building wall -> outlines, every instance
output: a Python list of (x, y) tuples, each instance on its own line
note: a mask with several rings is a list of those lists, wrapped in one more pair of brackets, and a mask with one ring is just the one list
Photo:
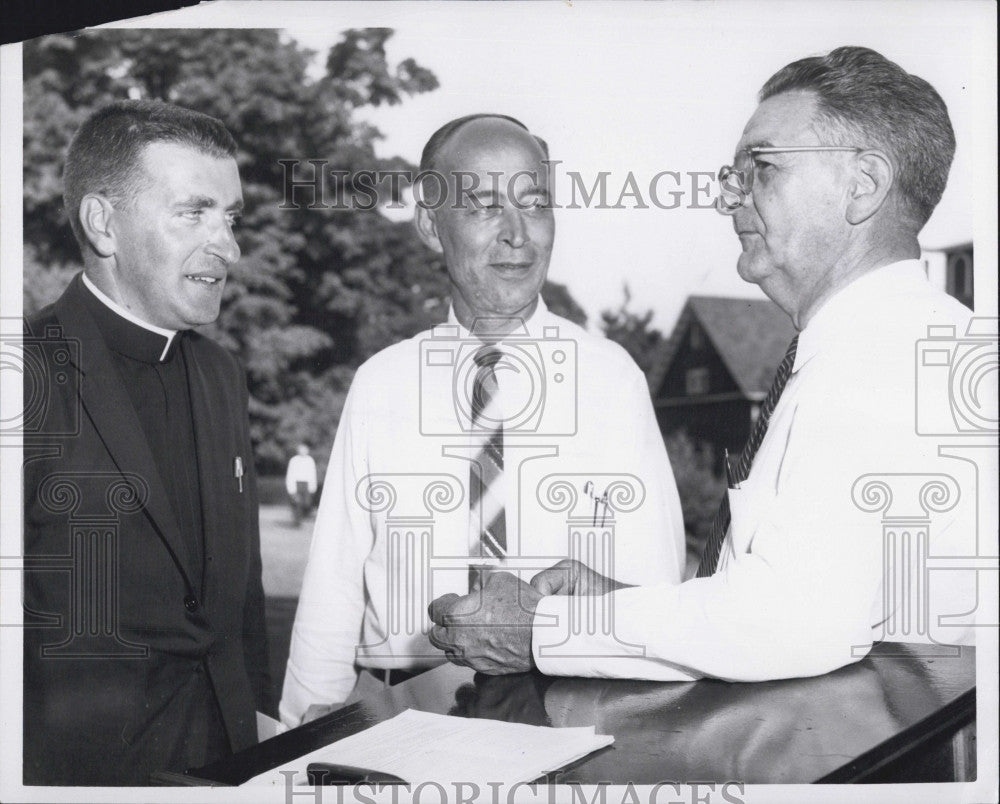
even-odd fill
[(654, 406), (660, 431), (666, 436), (683, 428), (693, 440), (711, 444), (715, 457), (715, 472), (722, 474), (724, 449), (735, 455), (742, 448), (749, 436), (754, 405), (745, 398), (698, 321), (692, 321), (682, 336), (682, 341), (654, 399)]
[(661, 405), (656, 406), (656, 416), (661, 431), (665, 437), (683, 428), (694, 441), (701, 441), (711, 445), (715, 456), (714, 470), (718, 474), (722, 474), (724, 450), (728, 449), (731, 456), (737, 455), (749, 438), (752, 421), (751, 409), (755, 406), (744, 398), (725, 401), (711, 402), (683, 402), (679, 404)]

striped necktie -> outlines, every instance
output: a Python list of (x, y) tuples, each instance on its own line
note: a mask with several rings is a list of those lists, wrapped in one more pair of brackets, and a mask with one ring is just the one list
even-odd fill
[[(753, 459), (765, 436), (770, 418), (776, 406), (794, 366), (798, 336), (796, 335), (792, 340), (775, 376), (770, 389), (760, 409), (758, 417), (751, 432), (750, 437), (739, 458), (733, 478), (738, 482), (743, 482), (748, 477)], [(712, 531), (707, 541), (697, 573), (696, 577), (706, 577), (714, 574), (719, 560), (723, 543), (731, 521), (728, 492), (723, 498), (713, 523)]]
[(480, 348), (473, 357), (478, 368), (474, 379), (472, 401), (472, 418), (474, 431), (483, 435), (485, 439), (471, 466), (470, 473), (470, 519), (472, 535), (472, 554), (485, 557), (504, 558), (507, 550), (503, 480), (504, 458), (503, 419), (499, 404), (495, 367), (504, 355), (495, 345), (488, 345)]

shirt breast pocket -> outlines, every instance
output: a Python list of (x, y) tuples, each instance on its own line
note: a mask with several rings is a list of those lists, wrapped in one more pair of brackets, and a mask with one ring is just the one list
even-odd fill
[(748, 552), (756, 527), (758, 520), (754, 510), (751, 490), (744, 481), (740, 488), (727, 490), (731, 517), (730, 528), (730, 537), (734, 554), (738, 555)]

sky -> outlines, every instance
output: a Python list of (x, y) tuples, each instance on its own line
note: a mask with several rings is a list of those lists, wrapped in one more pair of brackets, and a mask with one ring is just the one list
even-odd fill
[[(513, 115), (548, 142), (556, 167), (556, 201), (569, 204), (575, 171), (588, 189), (606, 171), (608, 204), (613, 206), (632, 178), (641, 195), (622, 198), (624, 209), (557, 209), (557, 233), (549, 277), (566, 285), (587, 312), (593, 329), (602, 310), (620, 306), (627, 283), (634, 311), (654, 310), (654, 324), (668, 332), (689, 294), (761, 297), (760, 290), (741, 281), (734, 270), (740, 248), (730, 222), (709, 207), (708, 173), (730, 161), (736, 141), (756, 105), (756, 93), (767, 78), (790, 61), (847, 44), (872, 47), (933, 84), (948, 104), (959, 144), (946, 193), (920, 238), (927, 251), (970, 240), (976, 242), (977, 288), (996, 287), (996, 117), (995, 6), (989, 2), (606, 2), (578, 1), (478, 3), (448, 2), (277, 3), (222, 1), (122, 23), (135, 26), (276, 27), (319, 54), (315, 70), (322, 70), (323, 55), (347, 28), (375, 26), (395, 29), (386, 49), (392, 63), (411, 57), (438, 76), (439, 89), (365, 114), (385, 135), (378, 147), (379, 156), (399, 155), (416, 163), (427, 137), (447, 120), (479, 110)], [(650, 197), (650, 180), (665, 170), (679, 175), (659, 178), (657, 200), (675, 209), (658, 209)], [(994, 267), (980, 282), (984, 259)]]
[[(591, 317), (622, 302), (622, 284), (629, 283), (635, 309), (653, 308), (657, 326), (669, 329), (688, 294), (762, 296), (758, 289), (741, 281), (734, 270), (740, 248), (729, 219), (691, 204), (707, 205), (707, 193), (693, 193), (691, 172), (714, 171), (729, 160), (762, 83), (785, 63), (848, 43), (871, 47), (933, 83), (948, 104), (959, 145), (946, 193), (920, 240), (927, 250), (974, 239), (974, 141), (985, 129), (975, 124), (975, 99), (989, 73), (976, 68), (975, 36), (983, 39), (982, 13), (996, 10), (976, 3), (824, 3), (486, 3), (484, 4), (379, 4), (387, 7), (337, 8), (285, 26), (290, 36), (307, 46), (323, 52), (345, 27), (386, 24), (397, 32), (388, 44), (388, 56), (395, 61), (411, 56), (438, 76), (440, 89), (367, 115), (386, 134), (379, 155), (401, 155), (417, 163), (425, 139), (446, 120), (475, 111), (496, 111), (519, 118), (549, 143), (552, 158), (558, 159), (557, 200), (570, 198), (573, 170), (590, 186), (606, 170), (609, 202), (612, 206), (632, 174), (649, 209), (636, 209), (633, 196), (623, 199), (628, 209), (557, 209), (557, 235), (549, 278), (566, 284)], [(658, 184), (660, 202), (669, 206), (672, 190), (684, 189), (679, 209), (656, 209), (649, 197), (650, 179), (668, 169), (682, 176), (678, 185), (667, 175)]]
[[(613, 206), (626, 187), (641, 193), (623, 198), (624, 209), (557, 209), (557, 233), (549, 277), (566, 285), (596, 326), (601, 310), (619, 307), (627, 283), (635, 311), (654, 310), (654, 324), (668, 332), (689, 294), (762, 297), (758, 289), (741, 281), (734, 270), (740, 247), (729, 219), (718, 215), (710, 206), (708, 174), (729, 161), (762, 82), (788, 62), (847, 44), (869, 46), (932, 83), (948, 104), (959, 143), (946, 194), (920, 237), (925, 250), (976, 240), (977, 288), (996, 287), (996, 51), (995, 6), (990, 2), (602, 2), (561, 0), (493, 3), (439, 2), (219, 2), (119, 23), (135, 27), (276, 27), (318, 53), (314, 72), (320, 73), (326, 51), (348, 27), (392, 27), (387, 54), (393, 64), (411, 56), (436, 74), (441, 87), (393, 106), (370, 110), (363, 114), (385, 134), (377, 149), (380, 156), (400, 155), (415, 163), (428, 136), (447, 120), (473, 112), (490, 111), (514, 116), (547, 141), (556, 161), (556, 201), (568, 205), (573, 191), (571, 171), (577, 172), (588, 189), (606, 171), (608, 204)], [(660, 176), (657, 199), (675, 209), (657, 209), (650, 196), (650, 181), (665, 170), (679, 176)], [(290, 154), (307, 160), (318, 154)]]

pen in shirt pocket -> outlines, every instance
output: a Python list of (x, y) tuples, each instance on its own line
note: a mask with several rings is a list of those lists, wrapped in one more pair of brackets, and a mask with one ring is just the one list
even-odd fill
[(740, 481), (733, 471), (728, 450), (727, 447), (724, 451), (724, 457), (727, 486), (730, 489), (736, 490), (740, 489)]
[(243, 494), (243, 481), (244, 469), (241, 455), (234, 458), (234, 477), (237, 481), (238, 485), (238, 492)]

